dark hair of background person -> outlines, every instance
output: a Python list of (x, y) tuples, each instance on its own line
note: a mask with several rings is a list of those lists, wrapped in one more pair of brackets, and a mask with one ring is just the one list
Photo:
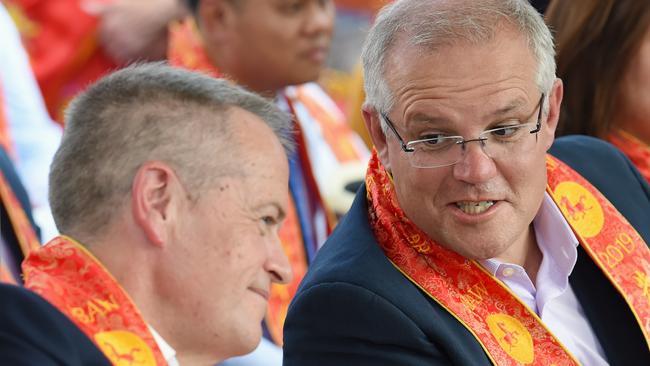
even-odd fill
[(542, 14), (544, 14), (549, 2), (548, 0), (530, 0), (531, 5), (532, 5)]
[(584, 134), (602, 138), (608, 135), (617, 106), (617, 97), (623, 75), (638, 50), (650, 22), (650, 2), (635, 0), (556, 0), (551, 2), (545, 14), (546, 22), (554, 33), (557, 46), (557, 75), (564, 81), (564, 94), (557, 136), (572, 134)]

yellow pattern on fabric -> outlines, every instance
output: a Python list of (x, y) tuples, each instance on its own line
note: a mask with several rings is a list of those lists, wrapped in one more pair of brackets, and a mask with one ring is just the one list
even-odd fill
[(603, 210), (597, 199), (585, 188), (579, 184), (571, 181), (567, 181), (559, 184), (555, 187), (554, 193), (559, 199), (559, 207), (564, 215), (580, 235), (586, 238), (592, 238), (599, 234), (603, 227), (605, 222)]
[(503, 350), (511, 357), (517, 361), (524, 364), (531, 364), (534, 360), (534, 347), (532, 337), (526, 328), (515, 318), (506, 314), (492, 314), (485, 318), (490, 331), (494, 336)]
[(130, 366), (134, 365), (149, 366), (157, 366), (153, 352), (147, 345), (145, 341), (132, 332), (119, 330), (120, 331), (109, 331), (96, 333), (94, 337), (96, 342), (99, 346), (104, 354), (109, 358), (113, 365), (120, 366)]

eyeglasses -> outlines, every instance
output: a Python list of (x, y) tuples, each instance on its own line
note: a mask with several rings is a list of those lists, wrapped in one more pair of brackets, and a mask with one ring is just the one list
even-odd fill
[[(382, 118), (401, 143), (401, 150), (406, 153), (411, 165), (416, 168), (435, 168), (453, 165), (461, 161), (466, 150), (466, 144), (470, 142), (479, 142), (486, 155), (494, 159), (510, 156), (527, 152), (534, 146), (533, 140), (525, 137), (531, 134), (537, 134), (541, 128), (541, 121), (545, 94), (542, 93), (536, 109), (540, 108), (537, 115), (537, 122), (523, 123), (515, 118), (501, 122), (502, 126), (484, 131), (477, 138), (467, 140), (460, 136), (447, 136), (441, 133), (426, 134), (426, 138), (405, 142), (396, 129), (393, 123), (384, 112), (380, 114)], [(526, 120), (530, 119), (535, 112), (534, 110)]]

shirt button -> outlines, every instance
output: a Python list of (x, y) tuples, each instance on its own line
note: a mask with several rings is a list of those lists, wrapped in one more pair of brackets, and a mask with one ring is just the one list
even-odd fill
[(512, 276), (515, 272), (515, 270), (514, 269), (510, 267), (505, 267), (502, 272), (503, 276), (508, 277)]

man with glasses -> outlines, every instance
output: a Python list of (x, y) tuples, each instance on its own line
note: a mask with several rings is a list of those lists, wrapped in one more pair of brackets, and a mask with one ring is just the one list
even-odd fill
[(401, 0), (383, 9), (369, 34), (363, 52), (366, 99), (362, 112), (376, 150), (368, 166), (365, 186), (358, 193), (354, 205), (317, 256), (290, 307), (285, 326), (284, 365), (578, 365), (626, 365), (650, 363), (650, 252), (645, 241), (650, 240), (650, 189), (626, 159), (607, 144), (582, 137), (556, 142), (550, 156), (563, 90), (562, 81), (556, 78), (552, 36), (541, 17), (526, 0), (459, 0), (453, 1)]

